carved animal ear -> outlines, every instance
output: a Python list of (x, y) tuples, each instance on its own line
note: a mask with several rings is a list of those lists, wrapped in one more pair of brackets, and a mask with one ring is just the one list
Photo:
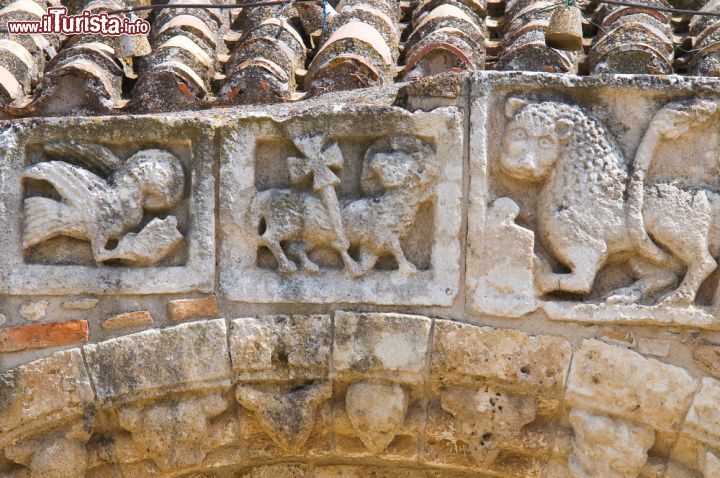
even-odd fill
[(509, 97), (506, 102), (505, 107), (505, 114), (508, 119), (512, 119), (520, 110), (528, 104), (526, 100), (516, 97)]
[(572, 130), (573, 125), (571, 121), (567, 119), (561, 118), (556, 121), (555, 128), (555, 132), (557, 136), (561, 141), (568, 138)]

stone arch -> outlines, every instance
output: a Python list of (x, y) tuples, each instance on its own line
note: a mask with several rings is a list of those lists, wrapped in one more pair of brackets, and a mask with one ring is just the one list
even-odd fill
[[(404, 314), (337, 312), (333, 315), (275, 316), (229, 320), (217, 319), (146, 331), (61, 352), (0, 374), (0, 475), (9, 477), (136, 476), (361, 477), (373, 470), (378, 477), (537, 476), (662, 476), (663, 471), (681, 470), (687, 476), (713, 476), (719, 442), (720, 382), (709, 378), (697, 380), (684, 370), (598, 340), (585, 340), (574, 349), (565, 337), (531, 336), (517, 330), (485, 327)], [(623, 464), (624, 475), (616, 467), (602, 468), (608, 462)], [(630, 443), (607, 440), (630, 436)]]

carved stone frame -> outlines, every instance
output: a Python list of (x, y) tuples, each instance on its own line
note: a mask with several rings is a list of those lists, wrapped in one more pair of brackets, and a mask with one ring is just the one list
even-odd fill
[[(209, 292), (213, 291), (215, 274), (214, 191), (212, 144), (212, 128), (191, 118), (168, 122), (166, 117), (89, 118), (70, 118), (54, 121), (19, 123), (3, 133), (2, 144), (5, 150), (0, 163), (0, 224), (4, 224), (0, 231), (0, 293), (15, 295), (56, 295), (82, 293), (99, 294), (143, 294), (176, 293), (194, 291)], [(23, 194), (20, 175), (26, 164), (26, 145), (51, 141), (68, 140), (115, 143), (150, 142), (156, 144), (168, 143), (173, 142), (188, 142), (191, 153), (189, 164), (190, 193), (187, 199), (189, 215), (188, 231), (185, 237), (188, 249), (186, 264), (181, 266), (127, 267), (25, 264), (21, 247)]]
[[(359, 107), (336, 113), (320, 113), (281, 121), (269, 117), (240, 120), (221, 132), (219, 203), (221, 228), (220, 239), (220, 286), (230, 300), (254, 303), (304, 302), (309, 303), (358, 303), (450, 306), (459, 290), (461, 270), (462, 153), (462, 113), (456, 108), (442, 108), (429, 113), (409, 113), (405, 110)], [(346, 136), (380, 137), (390, 135), (415, 135), (434, 143), (442, 168), (436, 188), (434, 239), (431, 255), (431, 267), (412, 276), (403, 276), (397, 271), (372, 271), (359, 279), (352, 279), (342, 270), (323, 270), (315, 276), (294, 275), (282, 277), (274, 270), (267, 270), (256, 267), (256, 243), (251, 239), (256, 232), (245, 217), (256, 191), (255, 184), (255, 147), (257, 139), (263, 137), (287, 137), (289, 133), (296, 134), (311, 134), (322, 132), (330, 138)]]

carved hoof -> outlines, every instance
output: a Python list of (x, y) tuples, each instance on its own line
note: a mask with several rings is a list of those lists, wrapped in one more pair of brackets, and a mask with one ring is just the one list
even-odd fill
[(693, 295), (676, 290), (665, 297), (660, 303), (661, 306), (688, 307), (693, 305), (695, 297)]
[(539, 293), (544, 294), (557, 290), (557, 285), (551, 278), (553, 273), (549, 263), (537, 255), (533, 257), (534, 273), (534, 281)]
[(345, 270), (351, 278), (356, 278), (360, 277), (365, 274), (365, 270), (364, 272), (357, 264), (352, 265), (350, 264), (346, 264), (345, 269)]
[(310, 262), (309, 263), (305, 263), (303, 266), (303, 272), (310, 275), (315, 275), (319, 273), (320, 269), (318, 265), (314, 263)]
[(617, 290), (613, 292), (605, 299), (605, 303), (609, 305), (624, 305), (635, 304), (641, 299), (642, 295), (641, 291), (635, 288), (629, 287), (625, 287)]
[(407, 276), (412, 276), (418, 273), (418, 271), (416, 267), (412, 264), (408, 264), (399, 268), (400, 275), (401, 274)]
[(296, 272), (297, 270), (297, 265), (292, 262), (287, 262), (280, 265), (279, 268), (278, 272), (283, 275), (290, 275)]

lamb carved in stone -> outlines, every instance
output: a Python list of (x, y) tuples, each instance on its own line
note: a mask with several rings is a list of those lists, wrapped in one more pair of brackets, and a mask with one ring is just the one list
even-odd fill
[[(160, 211), (170, 209), (179, 202), (183, 194), (185, 181), (183, 168), (179, 160), (168, 151), (153, 149), (139, 151), (123, 162), (104, 146), (69, 143), (55, 143), (44, 146), (47, 153), (68, 155), (87, 164), (93, 164), (99, 171), (113, 171), (106, 180), (87, 169), (62, 161), (53, 160), (36, 164), (27, 168), (22, 174), (22, 178), (48, 182), (61, 197), (61, 201), (37, 196), (26, 198), (24, 204), (23, 250), (58, 236), (66, 236), (90, 242), (95, 261), (99, 265), (108, 260), (119, 259), (139, 265), (150, 265), (162, 259), (184, 239), (177, 229), (177, 219), (173, 216), (162, 219), (155, 218), (137, 234), (130, 232), (140, 225), (145, 211)], [(120, 240), (113, 250), (107, 249), (109, 240)]]
[[(557, 291), (584, 294), (590, 292), (598, 271), (611, 258), (623, 253), (631, 255), (634, 271), (639, 279), (632, 295), (632, 301), (644, 294), (671, 286), (677, 278), (680, 263), (687, 268), (682, 285), (664, 298), (663, 304), (692, 304), (700, 284), (716, 267), (715, 259), (720, 251), (710, 251), (710, 245), (720, 243), (712, 234), (720, 216), (720, 195), (708, 189), (683, 187), (672, 182), (645, 183), (641, 171), (631, 179), (628, 165), (607, 129), (596, 119), (577, 106), (551, 101), (533, 103), (517, 98), (508, 98), (505, 113), (510, 120), (503, 139), (503, 150), (500, 162), (503, 171), (517, 180), (541, 184), (537, 204), (537, 232), (539, 240), (550, 254), (569, 269), (570, 273), (555, 273), (545, 259), (535, 256), (535, 284), (541, 294)], [(676, 108), (678, 118), (689, 112), (675, 105), (670, 105), (657, 114), (638, 151), (639, 156), (650, 154), (658, 138), (687, 130), (687, 125), (659, 119), (674, 117), (666, 110)], [(706, 120), (716, 109), (698, 108), (697, 117)], [(645, 167), (652, 158), (642, 157), (639, 162)], [(662, 244), (669, 254), (654, 243)]]
[[(353, 277), (364, 275), (372, 269), (381, 255), (388, 253), (394, 256), (401, 274), (414, 274), (417, 267), (406, 258), (400, 241), (413, 223), (422, 204), (434, 195), (434, 186), (439, 175), (439, 166), (434, 148), (419, 138), (407, 136), (394, 136), (377, 140), (367, 150), (363, 162), (361, 189), (365, 198), (340, 201), (340, 219), (350, 246), (357, 246), (359, 253), (359, 264), (353, 266), (354, 260), (344, 259), (346, 271)], [(320, 269), (306, 254), (317, 246), (330, 246), (342, 253), (347, 251), (338, 250), (337, 233), (324, 202), (316, 193), (305, 192), (296, 187), (291, 189), (272, 189), (260, 192), (253, 199), (250, 210), (250, 219), (256, 230), (261, 230), (257, 245), (268, 247), (277, 259), (281, 275), (296, 272), (297, 265), (288, 258), (280, 243), (287, 242), (287, 254), (297, 258), (303, 273), (316, 274)]]

